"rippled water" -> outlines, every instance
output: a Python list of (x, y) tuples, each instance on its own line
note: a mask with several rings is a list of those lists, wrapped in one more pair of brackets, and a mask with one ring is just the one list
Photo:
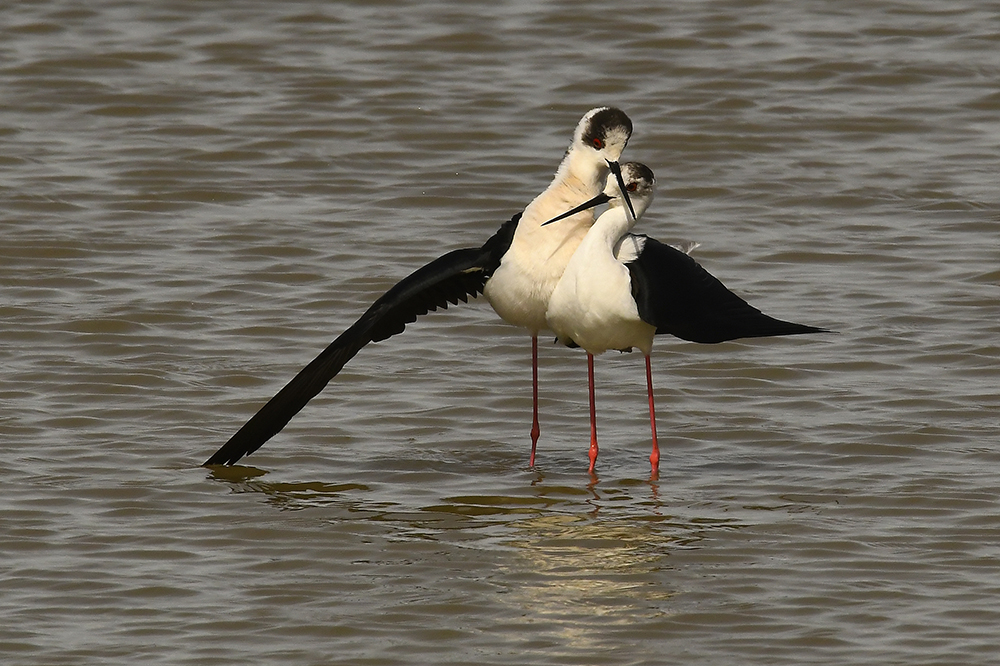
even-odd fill
[[(991, 2), (456, 3), (96, 2), (24, 2), (0, 11), (0, 318), (3, 566), (0, 581), (0, 651), (5, 663), (350, 664), (991, 664), (1000, 650), (1000, 482), (1000, 373), (999, 14)], [(505, 325), (481, 302), (425, 317), (403, 335), (365, 349), (285, 431), (239, 467), (212, 473), (198, 465), (396, 279), (449, 249), (477, 245), (546, 185), (583, 111), (600, 104), (620, 105), (636, 123), (626, 158), (647, 162), (657, 173), (659, 195), (639, 229), (665, 241), (699, 240), (698, 260), (747, 299), (775, 316), (837, 329), (837, 335), (701, 346), (661, 338), (653, 355), (663, 458), (659, 482), (649, 482), (642, 363), (637, 355), (606, 355), (597, 362), (602, 457), (596, 480), (586, 475), (587, 415), (583, 354), (549, 345), (542, 347), (542, 432), (537, 469), (527, 468), (530, 375), (527, 338)]]

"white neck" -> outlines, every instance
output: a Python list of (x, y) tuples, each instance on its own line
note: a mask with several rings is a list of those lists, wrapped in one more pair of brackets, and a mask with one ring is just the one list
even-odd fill
[[(636, 221), (631, 216), (624, 206), (619, 205), (608, 209), (597, 219), (588, 235), (594, 236), (603, 240), (609, 247), (613, 247), (618, 241), (635, 226)], [(641, 215), (641, 211), (637, 210), (636, 214)]]
[(605, 163), (580, 149), (571, 148), (560, 164), (553, 179), (546, 189), (535, 198), (525, 210), (518, 228), (516, 238), (521, 237), (530, 229), (544, 231), (544, 237), (552, 239), (564, 239), (578, 233), (580, 238), (594, 221), (594, 210), (587, 210), (567, 218), (552, 226), (541, 228), (542, 224), (593, 197), (603, 189), (609, 170)]
[(592, 156), (584, 154), (583, 150), (573, 147), (566, 155), (557, 170), (549, 189), (557, 187), (567, 187), (577, 191), (587, 198), (592, 197), (594, 193), (602, 190), (609, 171), (608, 167), (601, 161), (596, 161)]

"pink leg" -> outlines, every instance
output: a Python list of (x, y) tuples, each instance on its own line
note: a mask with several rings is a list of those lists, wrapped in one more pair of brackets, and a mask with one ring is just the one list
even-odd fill
[(589, 458), (590, 462), (589, 473), (594, 474), (596, 461), (598, 456), (598, 449), (596, 419), (596, 405), (595, 392), (594, 369), (594, 358), (592, 354), (588, 353), (588, 374), (589, 386), (590, 408), (591, 430), (591, 442), (589, 452)]
[(650, 421), (652, 436), (652, 451), (650, 456), (651, 468), (654, 479), (658, 474), (658, 467), (660, 456), (658, 444), (654, 402), (650, 356), (648, 354), (645, 358)]
[(536, 446), (540, 433), (538, 414), (538, 367), (537, 344), (537, 335), (532, 335), (532, 377), (533, 383), (532, 387), (533, 407), (533, 422), (530, 434), (532, 443), (529, 465), (534, 468), (535, 462)]

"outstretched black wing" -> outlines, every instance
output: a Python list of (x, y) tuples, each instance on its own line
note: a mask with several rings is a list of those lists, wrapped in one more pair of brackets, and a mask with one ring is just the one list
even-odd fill
[(674, 248), (646, 236), (645, 243), (637, 259), (626, 264), (631, 275), (632, 291), (641, 319), (657, 327), (656, 334), (668, 333), (685, 340), (702, 343), (716, 343), (741, 338), (774, 336), (828, 332), (824, 329), (779, 320), (764, 314), (732, 292), (688, 255)]
[(462, 302), (481, 293), (509, 247), (521, 215), (517, 214), (502, 226), (481, 248), (454, 250), (427, 264), (399, 282), (376, 301), (361, 317), (300, 372), (228, 440), (204, 465), (232, 464), (255, 451), (276, 434), (368, 343), (380, 341), (403, 331), (405, 326), (428, 312)]

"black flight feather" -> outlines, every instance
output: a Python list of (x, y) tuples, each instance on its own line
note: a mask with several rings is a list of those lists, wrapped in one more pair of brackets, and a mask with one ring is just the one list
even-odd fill
[(701, 343), (716, 343), (741, 338), (776, 336), (828, 332), (820, 328), (779, 320), (764, 314), (732, 292), (687, 254), (651, 238), (645, 237), (645, 243), (637, 259), (626, 264), (630, 272), (632, 295), (637, 304), (641, 319), (655, 326), (657, 334), (670, 334), (685, 340)]
[(377, 342), (402, 332), (407, 324), (415, 322), (418, 316), (465, 301), (482, 293), (487, 281), (493, 274), (510, 245), (520, 217), (520, 212), (506, 223), (480, 248), (461, 249), (450, 252), (424, 266), (399, 282), (378, 299), (361, 317), (303, 369), (228, 440), (204, 465), (229, 465), (254, 452), (281, 430), (311, 399), (317, 395), (368, 342)]

